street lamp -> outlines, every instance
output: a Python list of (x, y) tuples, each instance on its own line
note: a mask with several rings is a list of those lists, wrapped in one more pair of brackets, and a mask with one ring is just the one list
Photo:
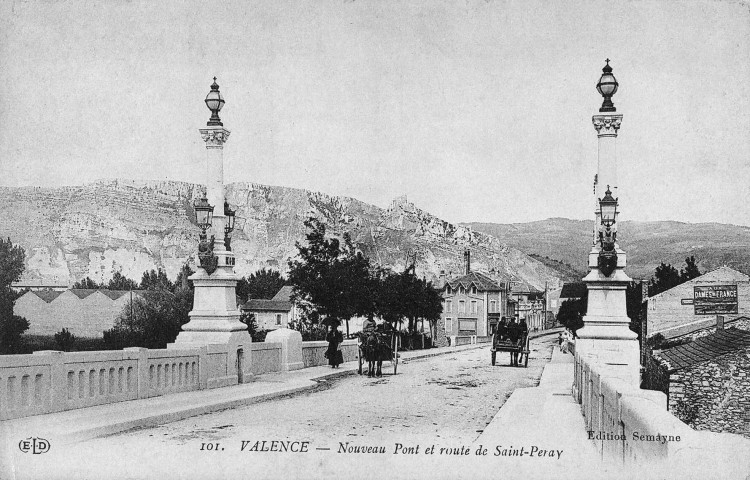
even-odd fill
[(195, 200), (193, 204), (198, 225), (201, 229), (201, 233), (199, 238), (198, 253), (199, 261), (202, 268), (204, 268), (209, 275), (215, 271), (218, 265), (218, 260), (213, 251), (215, 238), (213, 234), (209, 240), (205, 231), (212, 226), (214, 206), (210, 205), (205, 195), (201, 198)]
[(598, 91), (604, 98), (604, 100), (599, 112), (614, 112), (617, 110), (611, 100), (612, 96), (617, 92), (619, 84), (612, 73), (612, 69), (609, 65), (609, 59), (606, 59), (606, 65), (602, 68), (603, 73), (599, 80), (596, 87)]
[(213, 214), (214, 207), (208, 203), (206, 196), (205, 195), (201, 198), (195, 200), (193, 204), (196, 215), (197, 223), (202, 230), (202, 235), (205, 235), (207, 229), (212, 226)]
[(207, 107), (211, 110), (212, 114), (207, 125), (210, 126), (223, 126), (218, 114), (225, 102), (219, 90), (219, 86), (216, 82), (216, 77), (213, 77), (214, 81), (208, 94), (205, 100)]
[(224, 214), (226, 218), (226, 221), (224, 229), (225, 236), (224, 241), (225, 247), (227, 251), (231, 251), (231, 240), (230, 233), (234, 230), (235, 224), (235, 220), (236, 210), (232, 210), (226, 200), (224, 203)]
[(599, 203), (600, 203), (601, 220), (603, 224), (611, 227), (615, 223), (616, 219), (617, 211), (617, 199), (613, 198), (610, 191), (610, 187), (608, 184), (605, 194), (604, 198), (600, 199)]
[(598, 258), (598, 266), (600, 271), (606, 276), (610, 276), (615, 269), (617, 264), (617, 253), (615, 248), (616, 236), (616, 230), (612, 227), (616, 224), (617, 210), (617, 199), (612, 197), (609, 184), (604, 197), (599, 199), (601, 219), (601, 225), (599, 233), (601, 249)]

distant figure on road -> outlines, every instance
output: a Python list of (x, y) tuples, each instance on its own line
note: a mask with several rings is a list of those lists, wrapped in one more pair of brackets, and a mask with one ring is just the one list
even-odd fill
[(506, 317), (502, 317), (497, 327), (495, 334), (498, 341), (502, 341), (508, 337), (508, 325)]
[(521, 319), (519, 325), (520, 334), (519, 337), (521, 337), (525, 334), (528, 333), (528, 326), (525, 319)]
[(328, 341), (328, 348), (325, 354), (325, 356), (328, 360), (329, 365), (333, 368), (338, 368), (339, 365), (343, 363), (343, 355), (338, 346), (343, 342), (343, 334), (338, 330), (337, 325), (330, 325), (329, 330), (326, 336), (326, 341)]

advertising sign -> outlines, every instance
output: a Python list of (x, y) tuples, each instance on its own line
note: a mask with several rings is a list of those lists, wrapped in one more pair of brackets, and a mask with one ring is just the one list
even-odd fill
[(693, 302), (695, 315), (732, 314), (738, 313), (738, 301), (737, 284), (731, 285), (719, 285), (695, 286)]

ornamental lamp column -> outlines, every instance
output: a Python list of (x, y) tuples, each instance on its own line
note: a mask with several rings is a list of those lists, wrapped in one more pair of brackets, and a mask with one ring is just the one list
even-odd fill
[(617, 190), (617, 159), (616, 140), (623, 116), (617, 113), (611, 98), (617, 91), (618, 85), (608, 61), (596, 89), (605, 98), (598, 114), (591, 118), (599, 140), (596, 194), (597, 206), (595, 213), (595, 242), (589, 254), (588, 265), (590, 272), (583, 280), (587, 284), (588, 296), (587, 312), (583, 318), (584, 326), (576, 332), (576, 355), (594, 357), (613, 371), (613, 375), (637, 387), (640, 380), (639, 350), (636, 333), (629, 329), (630, 320), (626, 308), (626, 289), (631, 280), (624, 271), (627, 256), (617, 243)]
[[(194, 208), (202, 230), (198, 251), (198, 267), (196, 273), (189, 277), (195, 286), (193, 310), (189, 313), (190, 321), (184, 325), (174, 344), (170, 344), (168, 348), (188, 348), (210, 345), (223, 345), (222, 350), (229, 348), (225, 372), (216, 372), (212, 380), (209, 372), (209, 387), (236, 384), (244, 375), (236, 369), (246, 370), (250, 364), (247, 360), (243, 366), (242, 357), (249, 358), (251, 339), (246, 325), (239, 321), (240, 315), (236, 300), (236, 285), (239, 278), (234, 272), (235, 258), (230, 248), (229, 237), (234, 226), (234, 211), (229, 208), (224, 195), (223, 162), (223, 147), (230, 133), (223, 125), (218, 114), (225, 103), (215, 78), (205, 102), (212, 113), (206, 127), (199, 131), (206, 145), (206, 197), (195, 201)], [(210, 209), (214, 217), (200, 214)], [(207, 223), (201, 223), (201, 218), (208, 218)]]

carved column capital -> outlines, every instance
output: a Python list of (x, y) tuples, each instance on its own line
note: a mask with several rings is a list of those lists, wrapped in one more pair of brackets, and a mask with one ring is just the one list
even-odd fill
[(206, 145), (207, 148), (223, 148), (223, 145), (227, 140), (230, 134), (230, 131), (223, 128), (208, 128), (206, 129), (200, 129), (201, 136)]
[(596, 115), (592, 117), (593, 125), (597, 132), (599, 137), (606, 136), (611, 136), (616, 137), (622, 121), (622, 115)]

